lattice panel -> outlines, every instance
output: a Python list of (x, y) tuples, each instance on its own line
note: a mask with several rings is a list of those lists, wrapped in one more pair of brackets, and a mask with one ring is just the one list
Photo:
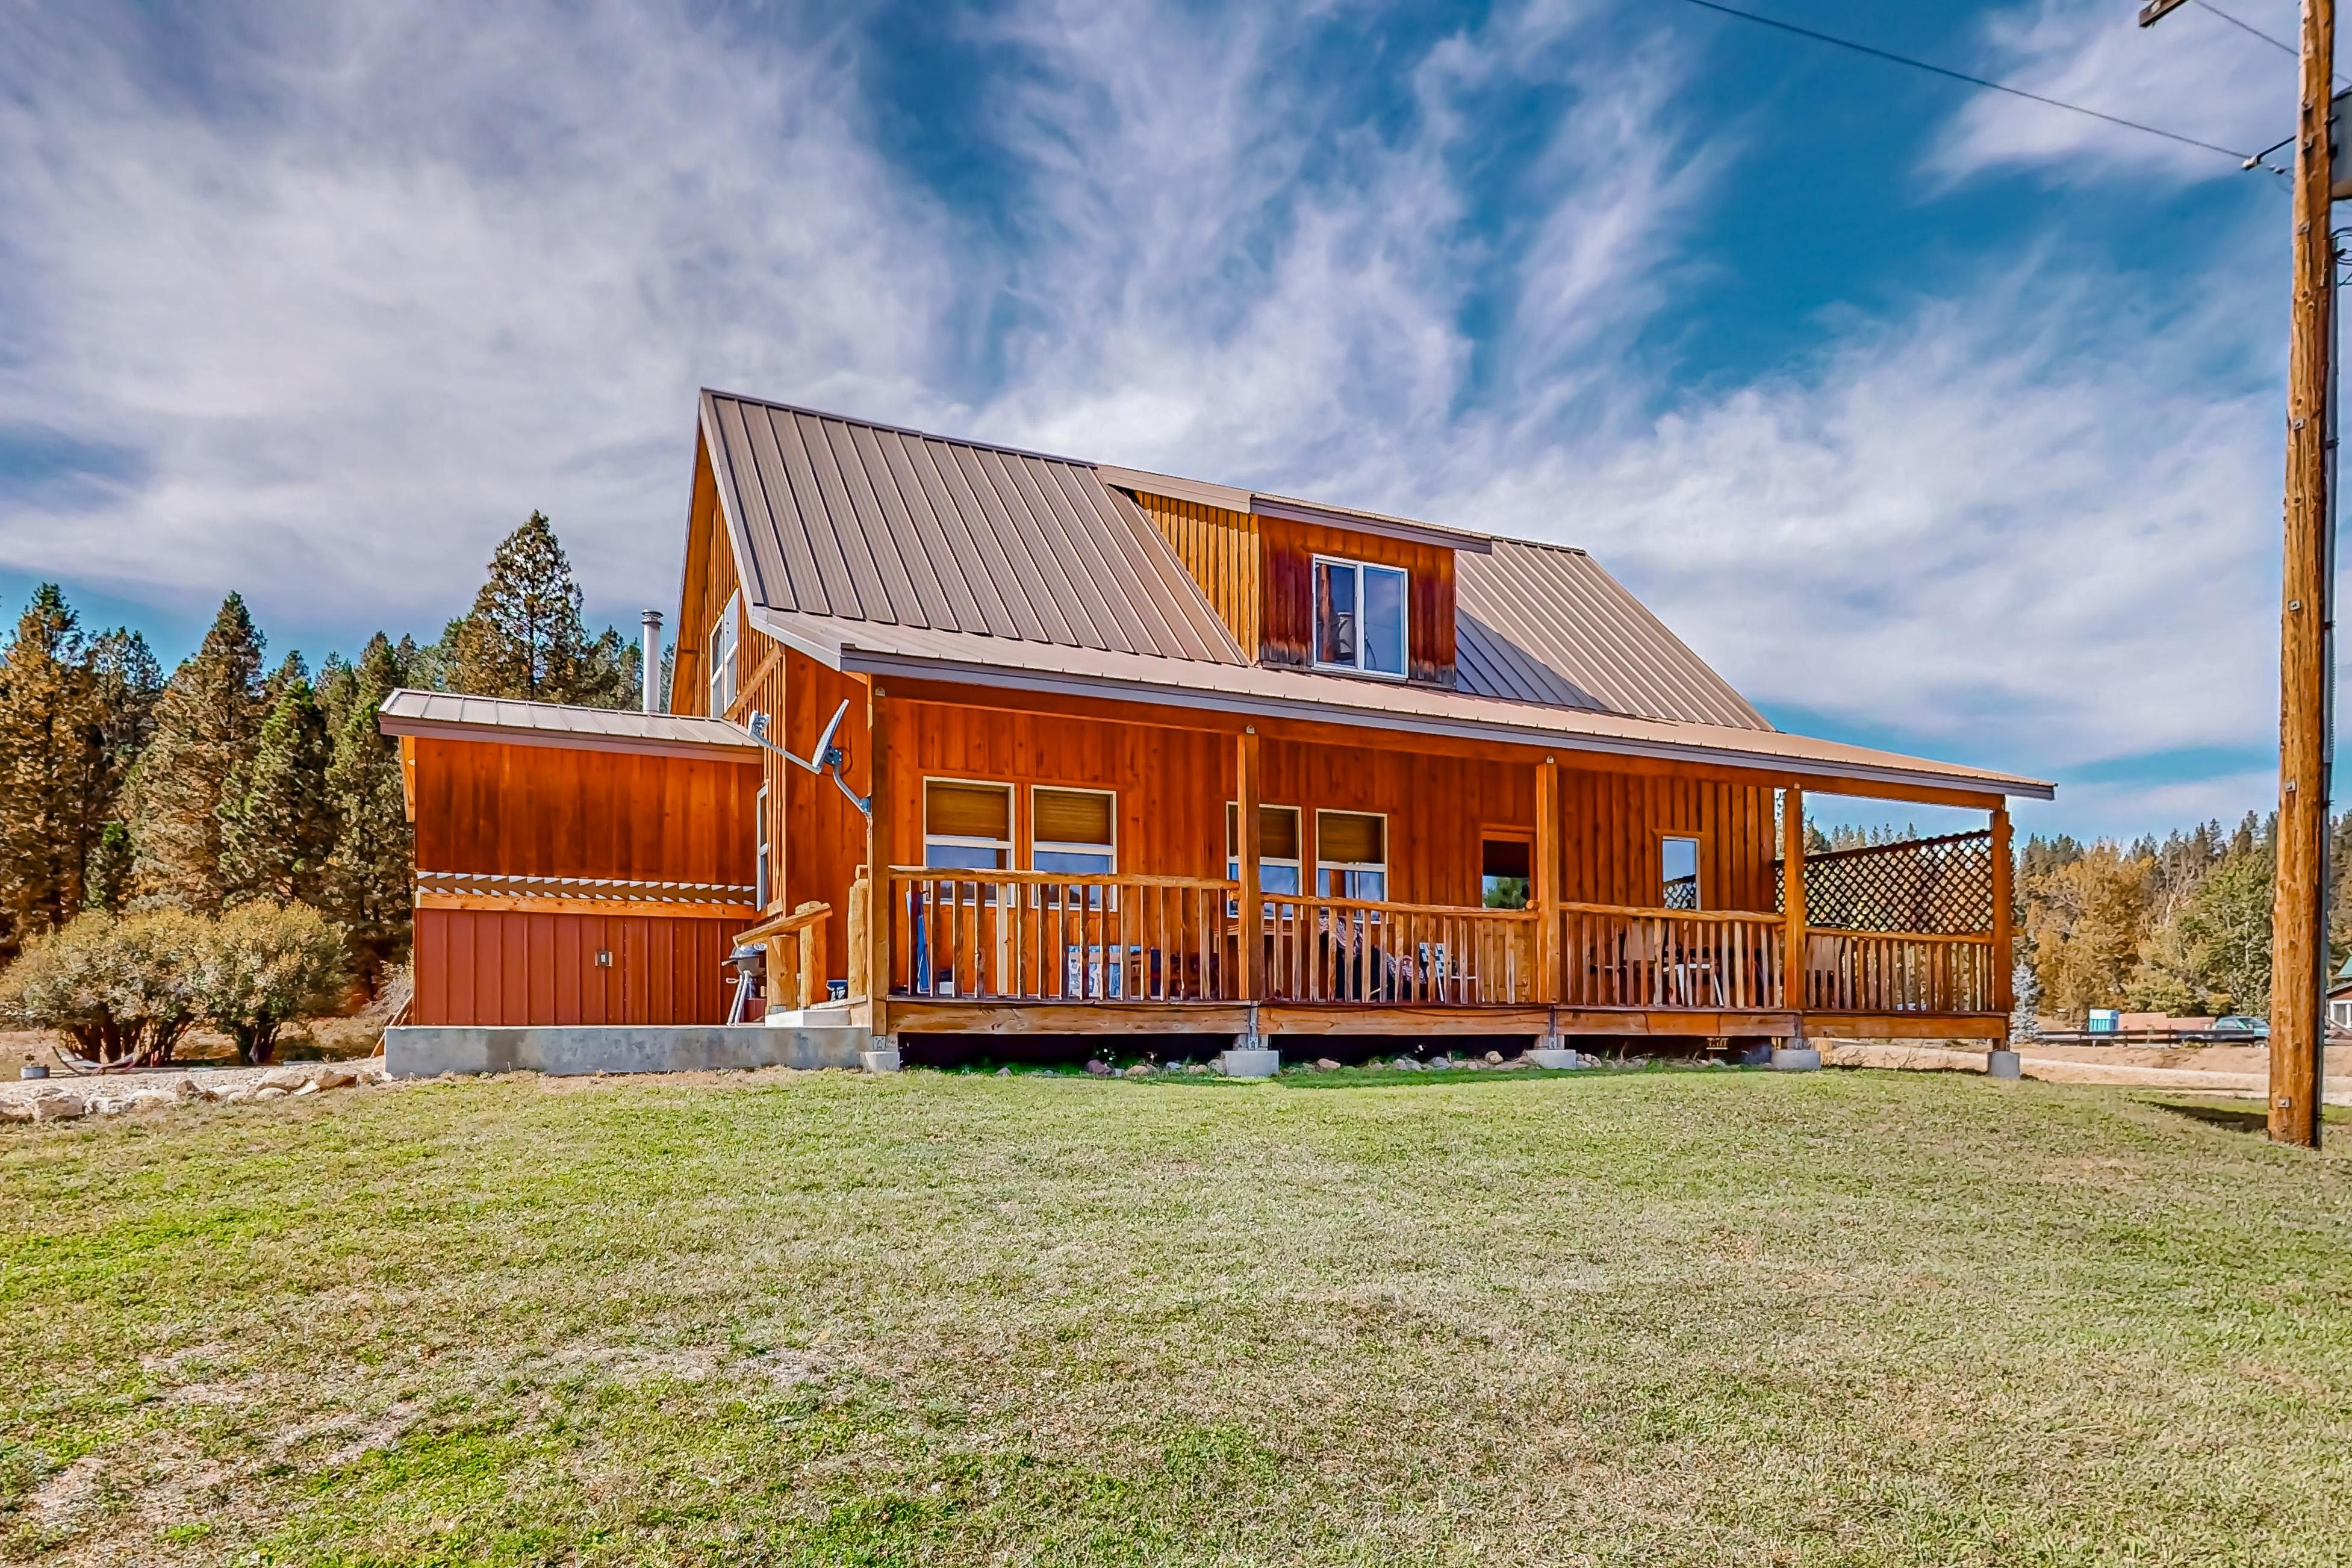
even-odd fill
[[(1856, 931), (1936, 933), (1967, 933), (1990, 931), (1993, 912), (1991, 835), (1982, 831), (1805, 856), (1806, 916), (1811, 926)], [(1775, 907), (1785, 909), (1786, 863), (1775, 862)]]

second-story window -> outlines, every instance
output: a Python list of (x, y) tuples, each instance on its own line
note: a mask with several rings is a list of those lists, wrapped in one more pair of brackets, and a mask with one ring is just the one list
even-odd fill
[(1314, 557), (1315, 661), (1318, 666), (1402, 678), (1408, 670), (1408, 574), (1402, 569), (1319, 556)]
[(739, 595), (731, 595), (709, 631), (708, 640), (709, 717), (724, 718), (737, 693)]

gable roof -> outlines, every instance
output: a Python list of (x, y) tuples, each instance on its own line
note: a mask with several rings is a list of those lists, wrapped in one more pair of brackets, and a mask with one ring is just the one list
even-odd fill
[[(1586, 552), (898, 427), (705, 389), (699, 419), (752, 624), (836, 668), (979, 681), (997, 673), (1076, 692), (1398, 727), (1634, 755), (1702, 755), (1738, 766), (1773, 766), (1986, 793), (2050, 796), (2042, 782), (1781, 733)], [(1457, 666), (1453, 689), (1400, 686), (1325, 672), (1262, 667), (1240, 647), (1188, 570), (1127, 489), (1445, 545), (1454, 549)]]

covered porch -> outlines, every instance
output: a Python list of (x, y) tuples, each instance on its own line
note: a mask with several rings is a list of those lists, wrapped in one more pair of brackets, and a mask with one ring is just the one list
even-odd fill
[[(1345, 835), (1368, 835), (1337, 810), (1316, 813), (1309, 847), (1300, 807), (1265, 800), (1266, 741), (1250, 725), (1230, 739), (1228, 776), (1186, 780), (1197, 799), (1173, 816), (1205, 826), (1223, 805), (1223, 837), (1159, 858), (1196, 864), (1223, 851), (1226, 875), (1083, 868), (1082, 857), (1032, 853), (973, 866), (937, 863), (989, 834), (938, 835), (939, 804), (905, 805), (936, 781), (878, 767), (876, 820), (872, 861), (858, 869), (848, 898), (849, 995), (875, 1033), (1104, 1035), (1160, 1032), (1232, 1036), (1273, 1046), (1287, 1036), (1520, 1037), (1558, 1043), (1643, 1036), (1759, 1039), (1944, 1037), (2002, 1041), (2009, 1010), (2009, 820), (1996, 795), (1979, 830), (1808, 856), (1804, 784), (1792, 779), (1724, 786), (1722, 819), (1690, 824), (1635, 805), (1610, 843), (1578, 805), (1594, 795), (1557, 756), (1481, 763), (1525, 789), (1524, 845), (1513, 860), (1514, 822), (1469, 833), (1481, 902), (1400, 900), (1393, 871), (1412, 858), (1401, 837), (1438, 837), (1431, 821), (1466, 808), (1440, 791), (1405, 791), (1366, 848), (1332, 847)], [(1644, 855), (1654, 862), (1653, 902), (1617, 902), (1570, 896), (1614, 880), (1580, 874), (1591, 858)], [(1362, 748), (1366, 769), (1393, 756)]]

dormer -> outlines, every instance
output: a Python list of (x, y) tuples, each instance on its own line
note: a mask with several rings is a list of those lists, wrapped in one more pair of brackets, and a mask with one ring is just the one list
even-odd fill
[(1456, 552), (1490, 553), (1493, 542), (1485, 536), (1381, 514), (1118, 468), (1098, 467), (1101, 480), (1128, 492), (1168, 541), (1234, 636), (1262, 664), (1364, 679), (1452, 687), (1455, 682)]

